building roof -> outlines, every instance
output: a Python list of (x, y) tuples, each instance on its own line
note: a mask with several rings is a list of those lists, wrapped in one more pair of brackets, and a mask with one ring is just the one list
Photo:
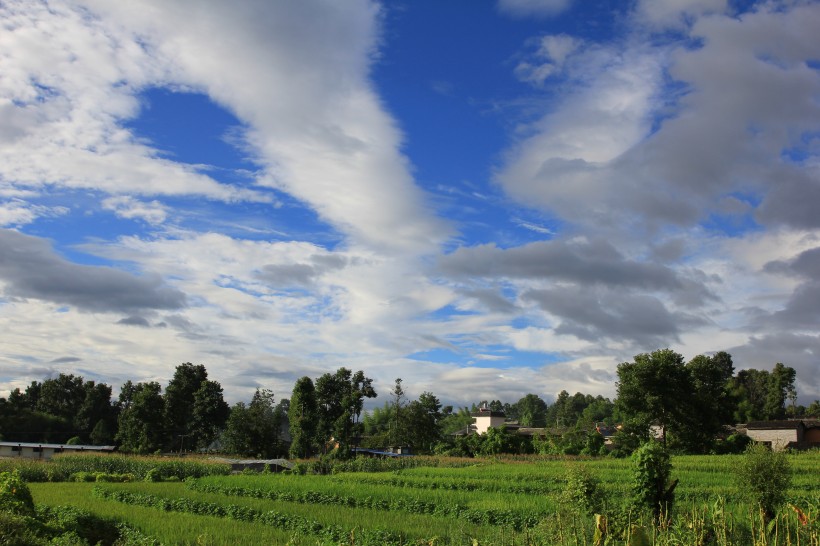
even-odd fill
[(83, 445), (75, 444), (59, 444), (43, 443), (17, 442), (1, 441), (0, 443), (0, 447), (15, 447), (38, 448), (60, 449), (69, 450), (83, 450), (106, 451), (113, 451), (117, 447), (113, 446)]
[(756, 421), (747, 423), (746, 428), (753, 430), (793, 430), (806, 425), (800, 420), (776, 420), (772, 421)]
[(213, 457), (211, 460), (237, 465), (267, 464), (270, 465), (274, 465), (289, 469), (294, 467), (294, 463), (283, 458), (276, 459), (233, 459), (229, 458)]
[(470, 413), (471, 417), (499, 417), (504, 418), (506, 414), (502, 411), (498, 411), (486, 410), (481, 409), (480, 411)]

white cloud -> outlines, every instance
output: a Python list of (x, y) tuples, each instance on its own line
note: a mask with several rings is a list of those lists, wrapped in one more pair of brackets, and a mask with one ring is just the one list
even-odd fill
[[(145, 38), (162, 58), (173, 59), (174, 80), (203, 90), (249, 125), (247, 140), (259, 153), (259, 160), (268, 166), (271, 184), (308, 203), (322, 218), (350, 237), (350, 243), (372, 245), (383, 251), (431, 252), (450, 232), (443, 222), (434, 217), (410, 175), (407, 159), (398, 152), (403, 136), (390, 116), (385, 113), (368, 79), (369, 63), (376, 45), (378, 5), (365, 0), (340, 4), (318, 0), (295, 5), (266, 2), (248, 2), (240, 9), (221, 2), (163, 2), (147, 0), (139, 3), (86, 2), (94, 11)], [(213, 28), (219, 28), (224, 40), (213, 40)]]
[(168, 208), (163, 205), (158, 201), (144, 202), (140, 201), (129, 196), (110, 197), (101, 202), (104, 209), (113, 211), (119, 217), (129, 219), (140, 219), (152, 225), (162, 224), (166, 219), (168, 215)]
[(114, 26), (71, 4), (11, 1), (2, 5), (3, 31), (0, 35), (0, 60), (4, 67), (0, 79), (0, 157), (0, 174), (7, 184), (38, 190), (53, 186), (76, 189), (94, 189), (113, 194), (127, 192), (146, 195), (198, 195), (220, 200), (269, 200), (263, 193), (223, 185), (199, 172), (195, 166), (180, 164), (160, 157), (157, 151), (136, 141), (120, 123), (138, 114), (139, 105), (134, 96), (144, 87), (172, 83), (173, 63), (156, 55), (139, 37), (121, 26)]
[(538, 47), (531, 59), (522, 61), (515, 67), (515, 74), (520, 80), (538, 86), (543, 86), (546, 80), (562, 71), (568, 58), (582, 46), (582, 41), (564, 34), (542, 36), (538, 42)]

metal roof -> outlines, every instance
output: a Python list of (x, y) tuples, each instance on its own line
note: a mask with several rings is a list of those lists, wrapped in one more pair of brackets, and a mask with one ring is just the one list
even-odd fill
[(112, 451), (116, 449), (115, 446), (80, 445), (78, 444), (58, 444), (44, 443), (18, 442), (0, 441), (0, 447), (6, 446), (7, 447), (47, 448), (52, 449), (77, 450)]

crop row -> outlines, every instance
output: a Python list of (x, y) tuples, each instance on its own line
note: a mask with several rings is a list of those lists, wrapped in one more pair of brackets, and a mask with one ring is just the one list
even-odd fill
[(394, 476), (387, 477), (365, 476), (358, 475), (354, 476), (333, 475), (332, 480), (340, 482), (354, 480), (359, 483), (405, 488), (478, 492), (527, 494), (534, 495), (546, 495), (553, 494), (561, 489), (562, 484), (555, 482), (546, 482), (540, 485), (527, 485), (503, 482), (496, 480), (491, 481), (454, 479), (450, 480), (424, 480)]
[(394, 545), (407, 544), (407, 538), (401, 534), (381, 529), (345, 529), (337, 525), (323, 524), (317, 521), (291, 514), (285, 514), (274, 511), (262, 511), (237, 505), (200, 501), (184, 497), (174, 498), (166, 498), (149, 494), (110, 490), (97, 486), (91, 491), (94, 497), (128, 504), (153, 508), (166, 512), (176, 512), (212, 516), (234, 520), (261, 524), (293, 532), (302, 535), (309, 535), (336, 542), (341, 542), (350, 539), (351, 535), (356, 535), (356, 544), (369, 545)]
[(161, 457), (129, 456), (114, 454), (65, 454), (56, 456), (50, 461), (33, 460), (18, 458), (0, 459), (0, 472), (17, 470), (24, 481), (29, 483), (70, 481), (72, 475), (79, 473), (101, 473), (111, 475), (132, 475), (137, 480), (142, 480), (151, 474), (160, 479), (177, 478), (181, 480), (187, 477), (199, 477), (213, 475), (228, 475), (232, 471), (229, 464), (199, 459), (181, 459)]
[(341, 495), (319, 491), (307, 491), (299, 492), (208, 484), (190, 480), (185, 483), (195, 491), (225, 495), (310, 504), (336, 505), (351, 508), (363, 508), (387, 511), (393, 511), (453, 518), (479, 525), (508, 526), (518, 531), (535, 526), (546, 514), (527, 513), (511, 510), (487, 509), (476, 509), (457, 504), (432, 502), (405, 498), (381, 499), (368, 496), (359, 497), (347, 495)]

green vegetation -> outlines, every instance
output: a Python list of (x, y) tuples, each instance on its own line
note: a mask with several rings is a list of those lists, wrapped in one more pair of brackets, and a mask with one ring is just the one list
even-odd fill
[[(820, 546), (820, 477), (817, 473), (820, 452), (777, 455), (787, 460), (791, 482), (769, 520), (762, 517), (756, 499), (740, 497), (735, 469), (743, 466), (749, 455), (663, 457), (651, 450), (661, 446), (654, 444), (631, 459), (542, 457), (467, 459), (422, 457), (385, 463), (382, 471), (362, 472), (364, 459), (338, 463), (328, 475), (288, 473), (280, 474), (229, 475), (206, 471), (207, 464), (166, 458), (166, 476), (176, 479), (187, 470), (186, 481), (146, 481), (153, 473), (133, 474), (141, 479), (125, 483), (101, 482), (29, 483), (11, 481), (32, 491), (34, 515), (22, 515), (10, 509), (2, 512), (0, 527), (27, 539), (19, 544), (42, 544), (59, 537), (67, 544), (113, 544), (212, 544), (375, 545), (406, 544), (527, 546), (593, 544), (605, 545), (650, 544), (660, 546), (679, 544), (776, 546), (798, 544)], [(670, 474), (679, 480), (674, 502), (658, 521), (653, 504), (645, 509), (636, 507), (633, 485), (643, 467), (654, 468), (647, 482), (654, 491), (661, 482), (668, 491)], [(160, 468), (161, 458), (122, 457), (107, 468)], [(98, 457), (73, 458), (71, 469), (87, 463), (86, 477), (103, 468)], [(92, 541), (91, 522), (107, 535)], [(65, 456), (40, 466), (67, 465)], [(60, 478), (65, 471), (38, 474)]]
[(739, 489), (747, 498), (758, 506), (766, 523), (776, 516), (777, 510), (784, 503), (789, 485), (791, 481), (791, 473), (788, 459), (784, 453), (773, 452), (764, 446), (758, 444), (754, 444), (749, 446), (740, 464), (737, 468), (737, 477)]

